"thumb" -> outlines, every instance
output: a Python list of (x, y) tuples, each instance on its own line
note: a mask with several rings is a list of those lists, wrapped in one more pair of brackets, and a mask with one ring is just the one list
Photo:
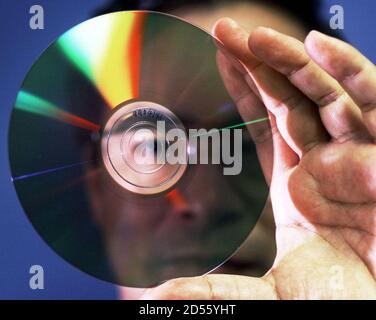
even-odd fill
[(277, 121), (275, 116), (269, 112), (269, 116), (270, 124), (273, 129), (273, 178), (276, 177), (282, 173), (286, 172), (286, 170), (291, 169), (299, 163), (299, 158), (297, 154), (293, 151), (284, 139), (278, 129)]
[(140, 298), (144, 300), (234, 300), (250, 300), (277, 299), (277, 295), (275, 289), (274, 280), (271, 274), (261, 278), (257, 278), (235, 275), (212, 274), (203, 276), (187, 278), (179, 278), (168, 281), (157, 287), (145, 290), (144, 294)]
[(252, 139), (255, 144), (260, 163), (267, 183), (270, 185), (273, 163), (272, 153), (273, 154), (272, 131), (268, 119), (268, 114), (266, 109), (259, 97), (254, 93), (242, 74), (236, 70), (232, 63), (221, 51), (217, 51), (217, 61), (218, 69), (226, 89), (229, 94), (236, 105), (237, 108)]

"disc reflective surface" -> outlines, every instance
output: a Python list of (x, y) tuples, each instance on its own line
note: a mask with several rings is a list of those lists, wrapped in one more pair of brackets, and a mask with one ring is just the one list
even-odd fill
[[(131, 130), (119, 138), (110, 136), (105, 127), (121, 107), (141, 100), (146, 110), (168, 114), (171, 124), (189, 129), (202, 128), (222, 128), (243, 123), (235, 106), (227, 93), (219, 73), (216, 61), (217, 46), (209, 34), (181, 20), (165, 14), (138, 11), (112, 13), (89, 20), (67, 31), (45, 50), (29, 71), (17, 96), (11, 118), (9, 137), (9, 153), (12, 177), (18, 196), (26, 214), (37, 231), (54, 251), (77, 268), (98, 278), (124, 286), (147, 287), (175, 277), (194, 276), (209, 272), (229, 258), (245, 239), (257, 221), (266, 200), (268, 192), (257, 157), (256, 150), (247, 130), (243, 126), (242, 170), (239, 175), (223, 175), (224, 164), (200, 164), (165, 168), (162, 175), (150, 177), (159, 167), (140, 168), (128, 160), (129, 147), (137, 140)], [(109, 143), (119, 143), (121, 150), (108, 148), (108, 157), (103, 155), (103, 139)], [(142, 192), (150, 183), (155, 183), (155, 179), (162, 179), (151, 192)], [(128, 174), (129, 170), (140, 171), (144, 178)], [(154, 122), (140, 118), (152, 128)], [(122, 167), (123, 159), (129, 167)]]

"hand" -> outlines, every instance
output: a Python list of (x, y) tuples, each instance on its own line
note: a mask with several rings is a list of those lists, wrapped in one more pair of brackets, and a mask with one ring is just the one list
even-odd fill
[(270, 123), (262, 123), (248, 127), (254, 138), (265, 175), (271, 183), (270, 190), (276, 227), (277, 254), (273, 267), (263, 278), (255, 278), (232, 275), (212, 275), (171, 280), (156, 288), (146, 290), (142, 298), (151, 299), (255, 299), (376, 298), (376, 70), (375, 66), (351, 46), (341, 41), (313, 31), (307, 37), (304, 44), (295, 39), (266, 28), (258, 28), (249, 36), (230, 19), (223, 19), (215, 26), (214, 33), (224, 47), (218, 54), (218, 63), (225, 85), (236, 102), (240, 113), (245, 121), (269, 115)]

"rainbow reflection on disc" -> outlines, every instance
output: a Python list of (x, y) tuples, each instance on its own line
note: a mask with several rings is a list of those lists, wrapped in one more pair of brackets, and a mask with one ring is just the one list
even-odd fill
[[(54, 251), (77, 268), (98, 278), (124, 286), (143, 287), (155, 285), (171, 278), (204, 274), (216, 268), (233, 254), (249, 234), (258, 219), (266, 200), (268, 192), (258, 161), (255, 147), (247, 130), (243, 130), (243, 168), (240, 175), (223, 176), (223, 164), (189, 165), (185, 168), (165, 168), (163, 174), (152, 176), (149, 171), (130, 166), (124, 168), (115, 148), (108, 163), (119, 161), (112, 172), (103, 161), (103, 142), (106, 124), (122, 106), (135, 103), (168, 115), (172, 124), (182, 126), (186, 130), (197, 128), (221, 128), (243, 122), (226, 91), (216, 65), (217, 47), (212, 37), (204, 31), (170, 15), (151, 12), (133, 11), (107, 14), (84, 22), (67, 31), (46, 49), (28, 72), (18, 94), (12, 113), (9, 134), (9, 151), (12, 179), (24, 210), (36, 230)], [(124, 114), (131, 125), (138, 122), (132, 118), (138, 113)], [(116, 174), (128, 181), (123, 184), (115, 179)], [(143, 173), (142, 179), (133, 174), (132, 170)], [(127, 143), (121, 151), (127, 158)], [(164, 185), (167, 175), (175, 178)], [(150, 183), (155, 183), (154, 190), (146, 189)], [(145, 121), (152, 127), (153, 121)]]

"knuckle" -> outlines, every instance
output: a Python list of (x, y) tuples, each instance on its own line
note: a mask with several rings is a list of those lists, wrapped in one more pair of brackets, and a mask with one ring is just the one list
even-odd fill
[(338, 102), (339, 100), (343, 98), (343, 99), (347, 97), (347, 96), (346, 92), (342, 89), (336, 88), (336, 89), (329, 92), (317, 98), (317, 104), (321, 107), (326, 106), (332, 103)]

